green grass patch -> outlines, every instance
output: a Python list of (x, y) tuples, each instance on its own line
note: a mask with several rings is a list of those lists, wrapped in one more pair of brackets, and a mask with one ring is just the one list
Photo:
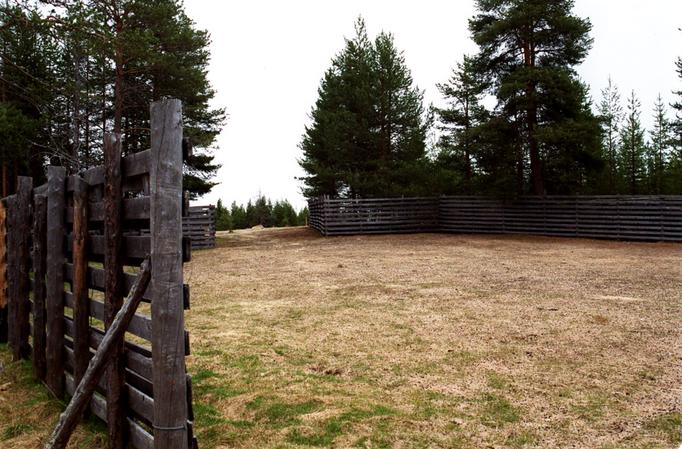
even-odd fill
[(538, 439), (536, 435), (532, 433), (527, 431), (522, 432), (514, 433), (507, 438), (505, 445), (505, 447), (518, 448), (522, 448), (527, 447), (534, 446), (538, 443)]
[(480, 415), (481, 422), (488, 427), (501, 427), (507, 424), (518, 422), (520, 418), (519, 412), (508, 400), (501, 396), (493, 394), (486, 394), (481, 398)]
[[(373, 418), (390, 416), (396, 413), (393, 409), (380, 405), (376, 405), (368, 409), (353, 408), (337, 416), (328, 419), (314, 428), (295, 428), (289, 433), (287, 438), (289, 442), (300, 445), (304, 445), (318, 447), (328, 447), (332, 445), (337, 438), (347, 432), (354, 423), (366, 421)], [(355, 445), (359, 447), (384, 447), (376, 436), (373, 438), (367, 438), (361, 442)]]
[(29, 432), (33, 430), (33, 426), (26, 424), (22, 423), (13, 424), (8, 426), (3, 429), (2, 434), (2, 441), (7, 441), (22, 435), (23, 434)]
[(651, 431), (661, 434), (672, 444), (678, 444), (682, 443), (682, 413), (670, 413), (658, 417), (648, 422), (645, 427)]

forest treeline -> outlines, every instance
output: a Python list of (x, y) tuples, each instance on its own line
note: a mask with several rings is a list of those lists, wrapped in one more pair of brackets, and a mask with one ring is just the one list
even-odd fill
[(149, 107), (151, 102), (168, 97), (179, 98), (183, 104), (184, 134), (195, 153), (185, 163), (184, 185), (194, 198), (208, 192), (214, 184), (210, 180), (219, 167), (213, 162), (212, 148), (225, 120), (225, 111), (209, 106), (215, 94), (207, 79), (210, 40), (207, 31), (199, 30), (185, 13), (181, 0), (10, 0), (0, 3), (0, 133), (4, 145), (0, 146), (1, 183), (3, 197), (13, 192), (17, 175), (33, 175), (36, 184), (43, 182), (46, 164), (64, 165), (72, 174), (102, 163), (103, 133), (114, 132), (122, 134), (123, 155), (149, 149)]
[[(643, 107), (635, 91), (623, 96), (612, 79), (594, 103), (587, 86), (578, 76), (575, 68), (585, 60), (593, 44), (590, 20), (574, 15), (572, 0), (476, 0), (477, 14), (469, 20), (469, 30), (479, 52), (461, 58), (449, 79), (438, 85), (444, 107), (425, 107), (422, 92), (414, 83), (403, 53), (396, 48), (393, 35), (383, 32), (371, 40), (361, 17), (357, 22), (355, 35), (345, 41), (345, 47), (332, 61), (321, 82), (318, 97), (300, 145), (304, 156), (298, 161), (307, 174), (302, 178), (305, 196), (356, 197), (409, 196), (452, 194), (489, 194), (501, 196), (560, 194), (682, 194), (682, 58), (676, 62), (681, 86), (671, 102), (661, 95), (651, 109)], [(644, 129), (641, 118), (650, 112), (653, 117), (652, 129)]]
[(304, 226), (308, 224), (308, 209), (304, 208), (297, 212), (291, 204), (286, 200), (273, 202), (269, 199), (263, 196), (259, 196), (255, 202), (250, 201), (244, 206), (233, 202), (229, 208), (223, 205), (221, 200), (218, 201), (216, 207), (216, 230), (221, 231), (228, 231), (251, 228), (255, 226), (274, 227)]

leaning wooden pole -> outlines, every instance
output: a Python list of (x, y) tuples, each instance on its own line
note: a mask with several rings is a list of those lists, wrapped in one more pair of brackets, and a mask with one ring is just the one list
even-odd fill
[(111, 325), (105, 334), (102, 341), (77, 387), (71, 400), (65, 411), (61, 415), (58, 423), (50, 438), (45, 445), (45, 449), (65, 449), (70, 438), (79, 420), (86, 408), (108, 364), (111, 360), (110, 355), (124, 339), (124, 335), (132, 319), (148, 285), (151, 277), (151, 270), (149, 257), (142, 264), (141, 269), (123, 306), (116, 315)]
[(182, 115), (180, 100), (164, 100), (151, 104), (151, 148), (152, 152), (150, 176), (151, 192), (151, 252), (153, 271), (151, 286), (152, 296), (152, 345), (154, 400), (154, 414), (153, 425), (155, 449), (186, 449), (188, 445), (185, 354), (183, 285), (182, 228), (182, 178), (183, 172), (182, 149)]

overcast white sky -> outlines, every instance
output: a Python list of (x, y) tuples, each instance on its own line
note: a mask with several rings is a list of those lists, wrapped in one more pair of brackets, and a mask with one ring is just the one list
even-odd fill
[[(229, 119), (218, 141), (217, 161), (223, 165), (216, 179), (221, 184), (197, 203), (214, 203), (220, 198), (228, 204), (235, 200), (243, 204), (261, 193), (273, 199), (289, 199), (298, 209), (305, 204), (295, 177), (303, 175), (296, 161), (301, 155), (298, 145), (316, 99), (319, 83), (333, 56), (343, 48), (345, 36), (352, 36), (354, 20), (360, 15), (365, 18), (370, 36), (384, 30), (394, 33), (398, 48), (404, 51), (415, 82), (425, 93), (425, 102), (439, 104), (441, 100), (435, 84), (446, 80), (464, 53), (474, 53), (476, 48), (469, 38), (467, 21), (474, 13), (474, 0), (423, 0), (419, 1), (387, 0), (259, 0), (239, 1), (185, 0), (187, 13), (200, 27), (209, 31), (212, 37), (212, 60), (209, 77), (218, 93), (214, 105), (227, 108)], [(576, 13), (592, 20), (595, 44), (587, 60), (579, 69), (580, 76), (590, 85), (593, 98), (598, 100), (610, 74), (624, 95), (634, 89), (642, 101), (644, 122), (648, 125), (654, 100), (660, 92), (669, 104), (672, 98), (671, 91), (682, 89), (682, 81), (676, 77), (674, 63), (682, 53), (682, 0), (576, 0)]]

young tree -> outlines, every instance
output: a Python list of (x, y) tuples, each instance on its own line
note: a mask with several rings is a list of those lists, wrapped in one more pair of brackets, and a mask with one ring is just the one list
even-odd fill
[(593, 146), (599, 135), (598, 123), (586, 105), (586, 89), (577, 79), (574, 68), (583, 61), (592, 45), (590, 21), (574, 16), (572, 10), (575, 3), (571, 0), (560, 0), (549, 2), (542, 0), (476, 0), (479, 13), (469, 22), (473, 38), (480, 48), (477, 60), (479, 72), (485, 76), (498, 100), (498, 112), (506, 116), (499, 123), (516, 122), (520, 117), (522, 126), (515, 126), (524, 157), (517, 159), (516, 170), (526, 156), (530, 162), (531, 191), (535, 194), (554, 193), (573, 188), (585, 178), (584, 171), (598, 165), (598, 149)]
[(620, 131), (624, 115), (620, 93), (618, 88), (609, 76), (608, 86), (601, 91), (602, 99), (599, 105), (598, 110), (601, 119), (603, 136), (602, 143), (602, 151), (605, 163), (605, 170), (607, 177), (607, 193), (614, 194), (618, 191), (618, 187), (621, 183), (618, 177), (619, 172), (618, 165), (618, 158)]
[(463, 61), (458, 64), (451, 77), (445, 84), (439, 84), (437, 87), (448, 103), (448, 108), (436, 109), (440, 129), (442, 133), (439, 144), (441, 150), (438, 159), (448, 167), (458, 172), (464, 180), (464, 192), (469, 194), (473, 193), (474, 168), (477, 150), (481, 146), (478, 137), (480, 133), (480, 126), (489, 119), (489, 114), (481, 102), (485, 89), (485, 85), (479, 78), (474, 59), (465, 55)]
[(224, 206), (221, 200), (218, 200), (215, 210), (216, 230), (219, 231), (230, 231), (234, 229), (234, 227), (229, 209)]
[(660, 194), (664, 193), (665, 187), (665, 178), (668, 167), (669, 159), (669, 150), (671, 139), (670, 124), (667, 118), (667, 111), (660, 93), (654, 106), (654, 122), (653, 129), (650, 133), (650, 141), (647, 147), (648, 152), (647, 157), (647, 172), (649, 183), (649, 193), (656, 194)]
[(641, 103), (638, 99), (633, 91), (627, 101), (626, 114), (624, 124), (621, 131), (621, 140), (620, 165), (623, 176), (626, 182), (626, 192), (632, 195), (641, 194), (646, 174), (646, 170), (644, 158), (645, 154), (645, 132), (642, 127), (640, 118), (641, 114)]

